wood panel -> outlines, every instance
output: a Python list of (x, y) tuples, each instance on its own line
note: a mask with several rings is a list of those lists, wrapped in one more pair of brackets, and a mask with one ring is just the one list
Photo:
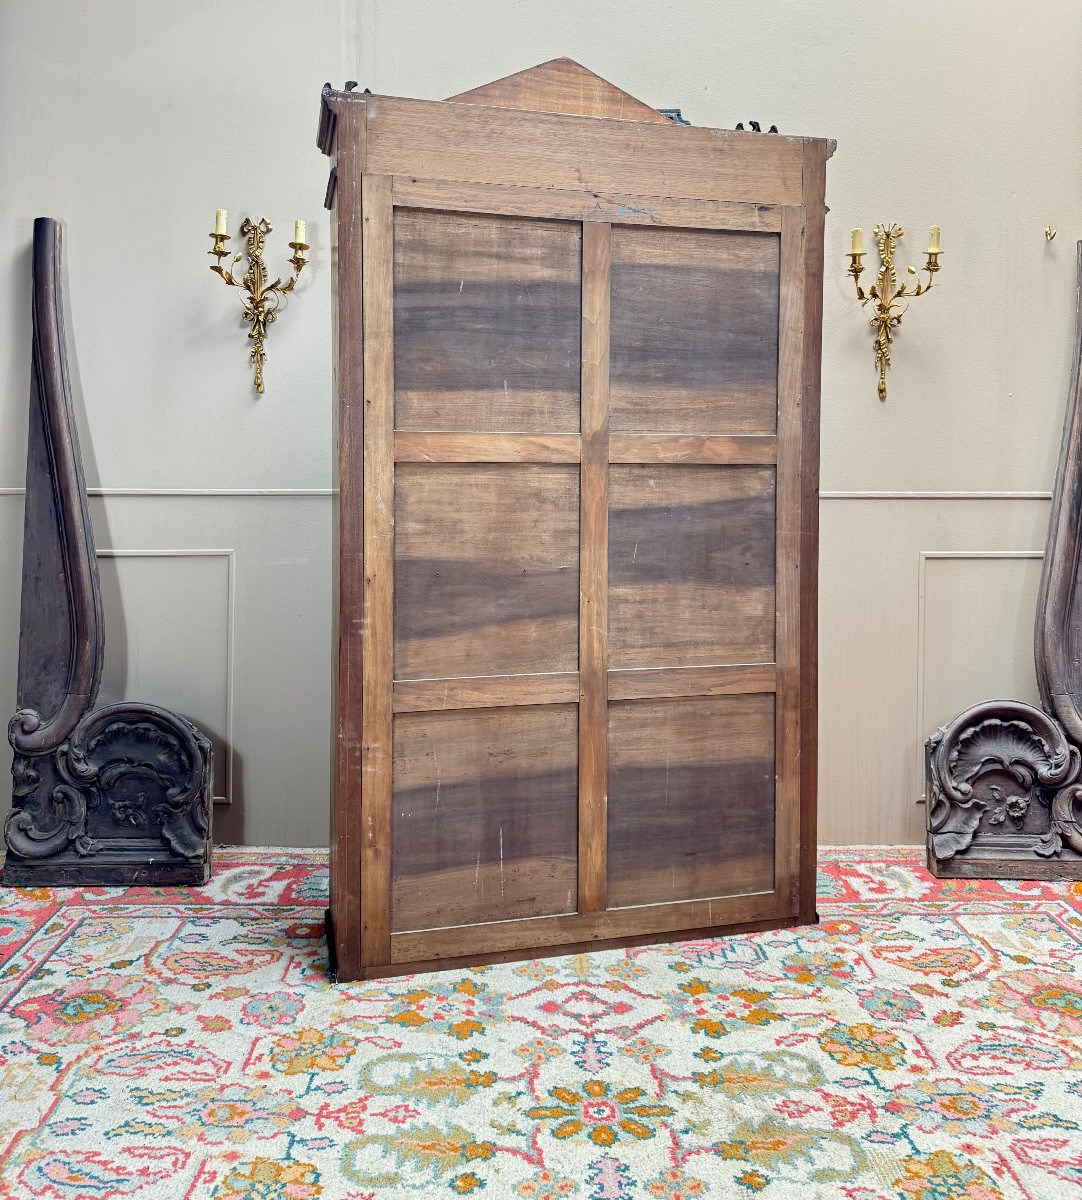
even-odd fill
[(777, 438), (769, 435), (698, 435), (627, 433), (610, 436), (609, 462), (623, 463), (756, 464), (774, 464), (777, 459)]
[(608, 889), (610, 905), (620, 907), (770, 891), (774, 885), (774, 697), (768, 694), (667, 700), (630, 701), (610, 704), (609, 741)]
[(818, 745), (818, 649), (820, 426), (826, 164), (831, 152), (826, 142), (805, 143), (803, 174), (804, 238), (803, 346), (802, 350), (800, 478), (801, 482), (800, 597), (800, 801), (799, 920), (816, 920)]
[(582, 453), (581, 466), (579, 674), (580, 680), (579, 772), (579, 912), (597, 912), (606, 908), (605, 827), (607, 748), (608, 484), (609, 319), (611, 226), (601, 223), (588, 223), (583, 226), (582, 317)]
[(364, 452), (363, 539), (363, 597), (348, 630), (363, 635), (361, 703), (338, 693), (362, 723), (360, 818), (342, 828), (361, 839), (357, 890), (331, 903), (346, 912), (361, 892), (361, 957), (343, 965), (346, 978), (729, 926), (749, 929), (814, 913), (814, 756), (806, 710), (816, 701), (804, 664), (814, 653), (814, 575), (800, 560), (815, 551), (813, 456), (817, 420), (822, 220), (824, 143), (597, 116), (627, 103), (651, 111), (574, 64), (553, 62), (447, 103), (335, 96), (340, 201), (357, 202), (343, 159), (364, 151), (364, 426), (342, 420), (347, 482)]
[(775, 553), (774, 470), (768, 467), (654, 466), (612, 466), (610, 481), (609, 565), (609, 666), (614, 668), (773, 662), (775, 627)]
[(546, 462), (577, 463), (580, 459), (580, 438), (570, 434), (478, 434), (435, 432), (398, 432), (394, 440), (395, 462)]
[(365, 660), (362, 682), (362, 829), (361, 878), (363, 886), (361, 942), (362, 961), (366, 964), (386, 961), (389, 950), (390, 922), (392, 670), (394, 499), (393, 455), (393, 404), (392, 213), (389, 177), (366, 174), (362, 184), (363, 319), (364, 333), (363, 507), (364, 511), (362, 622)]
[(794, 207), (784, 211), (780, 276), (779, 451), (777, 471), (776, 652), (778, 679), (776, 734), (779, 818), (775, 850), (778, 890), (788, 897), (792, 912), (799, 908), (800, 806), (800, 730), (801, 478), (801, 401), (803, 346), (803, 210)]
[[(467, 966), (467, 954), (473, 964), (529, 957), (520, 951), (543, 947), (546, 953), (568, 953), (613, 948), (618, 944), (633, 945), (687, 937), (716, 937), (720, 926), (730, 933), (777, 927), (786, 914), (775, 891), (744, 895), (611, 909), (597, 914), (570, 914), (392, 934), (391, 964), (412, 963), (411, 971)], [(368, 977), (406, 973), (395, 967), (372, 973)]]
[(697, 667), (629, 669), (611, 670), (608, 674), (608, 695), (610, 700), (699, 696), (771, 692), (776, 689), (776, 670), (774, 664), (753, 664)]
[(352, 105), (341, 114), (343, 137), (353, 151), (342, 162), (331, 218), (332, 247), (333, 425), (335, 436), (332, 553), (334, 578), (332, 626), (337, 635), (337, 653), (333, 656), (330, 846), (330, 903), (334, 916), (334, 939), (339, 965), (347, 979), (361, 971), (361, 899), (359, 881), (363, 842), (361, 817), (363, 644), (363, 459), (355, 450), (363, 441), (363, 388), (364, 348), (362, 294), (362, 224), (354, 219), (361, 210), (364, 131), (364, 108)]
[(651, 122), (667, 122), (669, 118), (585, 68), (570, 58), (561, 57), (451, 97), (451, 101), (576, 115)]
[(399, 464), (395, 490), (395, 679), (514, 674), (576, 670), (578, 665), (579, 556), (579, 471), (575, 465), (427, 464)]
[(778, 233), (781, 227), (781, 207), (774, 205), (682, 199), (667, 196), (606, 193), (583, 189), (569, 190), (515, 186), (476, 185), (463, 182), (396, 176), (393, 181), (393, 198), (396, 206), (579, 221), (593, 221), (685, 228), (720, 229)]
[(770, 234), (618, 227), (613, 230), (612, 297), (611, 430), (680, 433), (774, 433), (777, 407), (779, 237)]
[(394, 304), (395, 312), (395, 417), (397, 429), (420, 430), (578, 433), (579, 426), (581, 226), (576, 223), (471, 214), (398, 209), (395, 218)]
[(572, 705), (471, 710), (448, 713), (404, 714), (394, 718), (393, 929), (398, 930), (442, 927), (575, 911), (577, 891), (577, 709)]
[(579, 681), (577, 672), (555, 672), (544, 674), (528, 674), (479, 677), (402, 680), (394, 682), (394, 713), (573, 702), (579, 700)]
[(781, 136), (757, 137), (731, 131), (588, 118), (368, 95), (365, 99), (368, 116), (367, 139), (368, 169), (374, 172), (490, 184), (670, 196), (684, 198), (794, 205), (800, 202), (803, 140)]

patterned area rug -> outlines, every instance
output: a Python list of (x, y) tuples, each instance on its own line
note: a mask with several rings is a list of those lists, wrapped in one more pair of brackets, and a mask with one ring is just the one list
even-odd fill
[(1082, 884), (935, 882), (913, 849), (824, 850), (819, 927), (340, 986), (325, 980), (321, 919), (326, 893), (325, 856), (298, 851), (234, 850), (221, 853), (213, 883), (187, 893), (153, 890), (0, 891), (0, 1193), (4, 1200), (314, 1200), (461, 1195), (537, 1200), (689, 1200), (694, 1197), (843, 1197), (849, 1200), (1045, 1200), (1082, 1194)]

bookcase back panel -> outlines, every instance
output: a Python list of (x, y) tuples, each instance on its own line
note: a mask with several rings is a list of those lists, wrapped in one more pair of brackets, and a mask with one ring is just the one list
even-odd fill
[(402, 463), (396, 467), (394, 546), (394, 670), (396, 679), (506, 675), (577, 670), (579, 595), (579, 470), (572, 464)]
[(577, 705), (461, 709), (453, 712), (400, 714), (394, 718), (391, 928), (399, 931), (573, 912), (577, 894)]
[(608, 899), (611, 907), (641, 905), (771, 891), (774, 886), (775, 805), (774, 696), (752, 695), (618, 702), (609, 705)]
[(613, 669), (640, 667), (681, 667), (726, 663), (773, 662), (775, 633), (775, 468), (742, 466), (613, 465), (609, 477), (609, 663)]
[(729, 231), (662, 229), (638, 226), (614, 226), (612, 236), (612, 328), (610, 421), (613, 431), (659, 431), (679, 433), (774, 433), (777, 419), (780, 236), (776, 234)]
[(488, 105), (481, 93), (441, 104), (341, 92), (328, 99), (320, 138), (334, 163), (339, 598), (331, 908), (339, 978), (356, 978), (814, 919), (818, 389), (825, 142)]
[(404, 430), (542, 432), (579, 432), (581, 227), (580, 223), (398, 208), (394, 223), (394, 331), (395, 427)]

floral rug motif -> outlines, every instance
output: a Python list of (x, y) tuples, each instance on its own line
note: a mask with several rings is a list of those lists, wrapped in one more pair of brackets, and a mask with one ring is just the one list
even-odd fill
[(690, 1200), (695, 1197), (836, 1198), (847, 1200), (1035, 1200), (1082, 1195), (1082, 884), (935, 881), (915, 848), (823, 849), (818, 926), (337, 986), (325, 978), (326, 854), (253, 848), (220, 852), (213, 882), (199, 889), (0, 889), (0, 1196), (5, 1200), (366, 1200), (470, 1195), (487, 1200)]

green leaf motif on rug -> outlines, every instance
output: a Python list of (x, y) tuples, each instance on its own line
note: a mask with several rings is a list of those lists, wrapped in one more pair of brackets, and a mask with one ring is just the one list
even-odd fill
[[(844, 1134), (797, 1127), (791, 1123), (768, 1118), (756, 1125), (746, 1121), (736, 1127), (729, 1138), (714, 1144), (714, 1148), (721, 1158), (753, 1163), (769, 1170), (801, 1168), (799, 1175), (792, 1175), (793, 1182), (849, 1181), (866, 1163), (866, 1153), (855, 1139)], [(800, 1166), (808, 1163), (812, 1169), (806, 1172)]]
[(384, 1173), (369, 1173), (365, 1168), (377, 1168), (389, 1155), (399, 1169), (410, 1167), (442, 1176), (471, 1161), (485, 1161), (495, 1154), (495, 1145), (488, 1141), (476, 1141), (468, 1131), (456, 1124), (445, 1130), (433, 1125), (419, 1125), (393, 1134), (363, 1136), (353, 1140), (346, 1146), (342, 1170), (347, 1179), (368, 1186), (389, 1186), (398, 1181), (398, 1177)]

